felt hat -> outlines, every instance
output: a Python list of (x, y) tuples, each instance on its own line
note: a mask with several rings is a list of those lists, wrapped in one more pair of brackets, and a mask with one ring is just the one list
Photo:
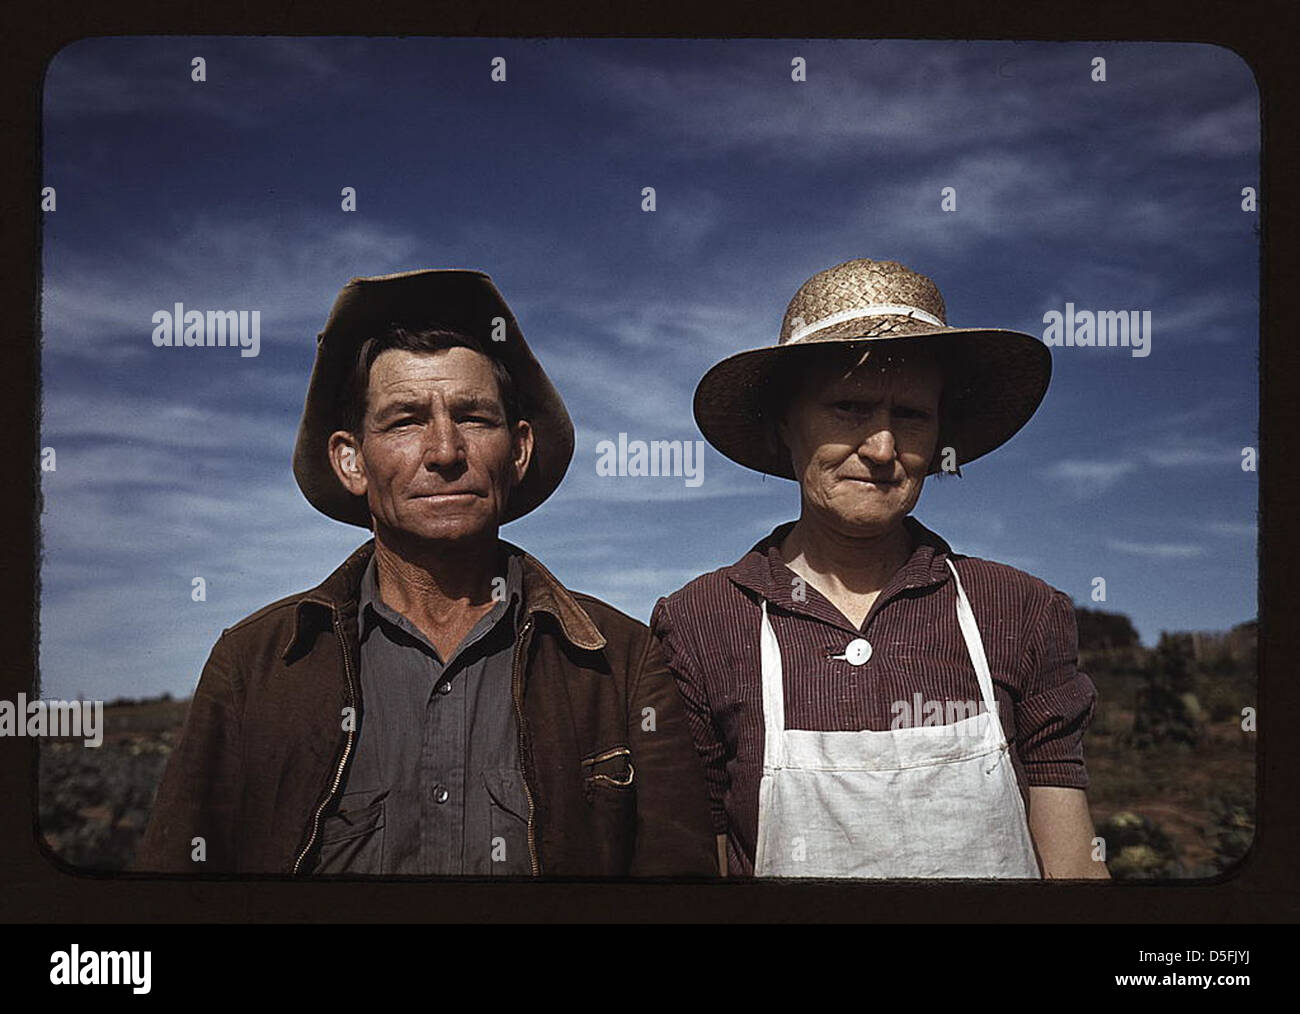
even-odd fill
[(317, 351), (294, 449), (293, 473), (306, 499), (330, 518), (369, 528), (372, 521), (365, 497), (352, 495), (337, 478), (329, 459), (328, 443), (331, 433), (343, 428), (344, 390), (363, 342), (397, 325), (412, 330), (434, 328), (457, 331), (479, 339), (486, 350), (506, 363), (520, 400), (522, 417), (530, 422), (535, 438), (532, 458), (523, 480), (514, 487), (507, 501), (502, 523), (521, 517), (541, 504), (560, 485), (574, 451), (574, 427), (560, 396), (525, 341), (515, 317), (488, 275), (476, 270), (430, 269), (351, 279), (338, 294), (323, 330), (317, 335)]

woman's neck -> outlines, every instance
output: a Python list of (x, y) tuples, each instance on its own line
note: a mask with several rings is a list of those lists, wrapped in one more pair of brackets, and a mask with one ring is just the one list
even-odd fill
[(902, 521), (877, 534), (861, 536), (848, 534), (821, 524), (814, 518), (804, 513), (779, 546), (782, 558), (789, 568), (834, 598), (838, 595), (869, 595), (879, 592), (911, 555), (912, 537)]

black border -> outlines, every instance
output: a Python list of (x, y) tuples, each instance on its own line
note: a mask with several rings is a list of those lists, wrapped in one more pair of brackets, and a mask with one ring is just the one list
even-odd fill
[(1090, 3), (1068, 9), (946, 2), (792, 4), (780, 9), (733, 2), (708, 6), (672, 1), (630, 11), (589, 3), (549, 11), (523, 0), (485, 4), (422, 2), (304, 7), (289, 0), (262, 0), (256, 7), (141, 0), (90, 10), (62, 0), (37, 5), (31, 0), (21, 11), (10, 5), (0, 20), (7, 111), (0, 128), (6, 158), (1, 196), (6, 227), (0, 285), (17, 326), (0, 346), (7, 397), (0, 401), (0, 426), (20, 434), (29, 478), (12, 484), (2, 508), (10, 537), (0, 542), (2, 628), (11, 650), (0, 666), (0, 698), (33, 691), (39, 587), (39, 355), (41, 106), (45, 68), (61, 47), (80, 38), (109, 35), (187, 34), (881, 38), (1204, 42), (1231, 48), (1253, 68), (1260, 93), (1263, 136), (1261, 200), (1260, 666), (1257, 837), (1252, 851), (1234, 872), (1212, 883), (905, 884), (716, 882), (358, 883), (71, 873), (49, 860), (36, 831), (36, 743), (26, 738), (0, 738), (0, 921), (40, 923), (557, 921), (1238, 923), (1295, 921), (1300, 914), (1300, 869), (1297, 864), (1299, 738), (1287, 726), (1300, 704), (1292, 660), (1300, 656), (1299, 625), (1289, 621), (1288, 585), (1295, 581), (1297, 492), (1292, 465), (1297, 455), (1299, 329), (1290, 295), (1296, 275), (1297, 203), (1288, 169), (1297, 166), (1293, 39), (1300, 38), (1300, 6), (1279, 0), (1232, 8), (1181, 3)]

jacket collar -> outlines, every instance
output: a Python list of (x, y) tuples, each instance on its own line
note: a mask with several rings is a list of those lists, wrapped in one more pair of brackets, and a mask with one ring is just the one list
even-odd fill
[[(736, 584), (785, 610), (811, 616), (843, 627), (846, 621), (838, 610), (813, 589), (807, 588), (802, 602), (794, 597), (794, 575), (781, 557), (779, 547), (796, 522), (788, 522), (777, 527), (734, 564), (723, 569), (723, 574)], [(872, 613), (890, 599), (906, 590), (940, 585), (952, 578), (944, 559), (953, 552), (945, 540), (909, 515), (902, 522), (912, 539), (913, 547), (909, 558), (887, 582), (872, 609)]]
[(576, 647), (590, 651), (601, 650), (607, 642), (589, 615), (581, 606), (571, 592), (536, 559), (518, 547), (502, 540), (506, 551), (520, 554), (522, 566), (525, 617), (538, 612), (546, 612), (556, 619), (565, 637)]
[[(316, 632), (330, 626), (336, 614), (346, 623), (355, 623), (362, 577), (374, 551), (374, 540), (370, 539), (356, 550), (331, 574), (315, 588), (301, 595), (295, 603), (293, 630), (281, 656), (287, 661), (305, 649)], [(578, 648), (593, 651), (603, 648), (607, 642), (595, 624), (573, 595), (536, 559), (518, 547), (501, 539), (501, 545), (506, 552), (520, 555), (525, 617), (544, 611), (554, 617), (566, 639)]]

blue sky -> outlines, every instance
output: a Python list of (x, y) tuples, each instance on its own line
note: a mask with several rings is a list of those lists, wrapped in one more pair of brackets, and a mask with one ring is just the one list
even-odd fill
[[(938, 283), (952, 324), (1012, 327), (1041, 336), (1045, 312), (1065, 308), (1151, 310), (1151, 356), (1119, 348), (1054, 348), (1054, 381), (1036, 416), (1011, 442), (949, 480), (928, 483), (914, 514), (961, 551), (1026, 569), (1084, 604), (1129, 614), (1147, 644), (1166, 629), (1222, 629), (1256, 616), (1256, 473), (1241, 470), (1241, 448), (1258, 444), (1258, 214), (1241, 210), (1241, 188), (1259, 185), (1258, 95), (1250, 68), (1231, 50), (1200, 44), (728, 40), (242, 39), (155, 37), (81, 40), (56, 55), (45, 80), (44, 184), (57, 188), (57, 210), (44, 216), (42, 445), (55, 448), (58, 469), (42, 474), (41, 692), (47, 696), (188, 695), (219, 631), (269, 601), (318, 583), (367, 535), (314, 512), (295, 487), (289, 465), (315, 342), (334, 297), (349, 277), (428, 267), (472, 267), (491, 273), (576, 420), (577, 450), (563, 485), (541, 509), (502, 530), (565, 581), (646, 620), (657, 597), (735, 558), (799, 508), (796, 485), (748, 471), (707, 449), (703, 480), (597, 476), (597, 442), (607, 439), (699, 440), (690, 403), (699, 376), (725, 354), (775, 341), (786, 302), (809, 275), (852, 257), (898, 260)], [(260, 309), (261, 353), (153, 347), (151, 315), (179, 300), (194, 309)], [(940, 210), (940, 188), (956, 187), (957, 211)], [(357, 211), (340, 211), (342, 187), (357, 188)], [(1107, 579), (1107, 602), (1090, 602), (1093, 577)], [(807, 82), (791, 82), (792, 57), (807, 59)], [(490, 59), (506, 58), (507, 81), (490, 81)], [(657, 211), (640, 211), (643, 186), (656, 187)], [(207, 82), (190, 81), (192, 57), (206, 59)], [(191, 602), (192, 577), (206, 579), (207, 601)], [(1093, 57), (1105, 57), (1107, 81), (1090, 80)]]

